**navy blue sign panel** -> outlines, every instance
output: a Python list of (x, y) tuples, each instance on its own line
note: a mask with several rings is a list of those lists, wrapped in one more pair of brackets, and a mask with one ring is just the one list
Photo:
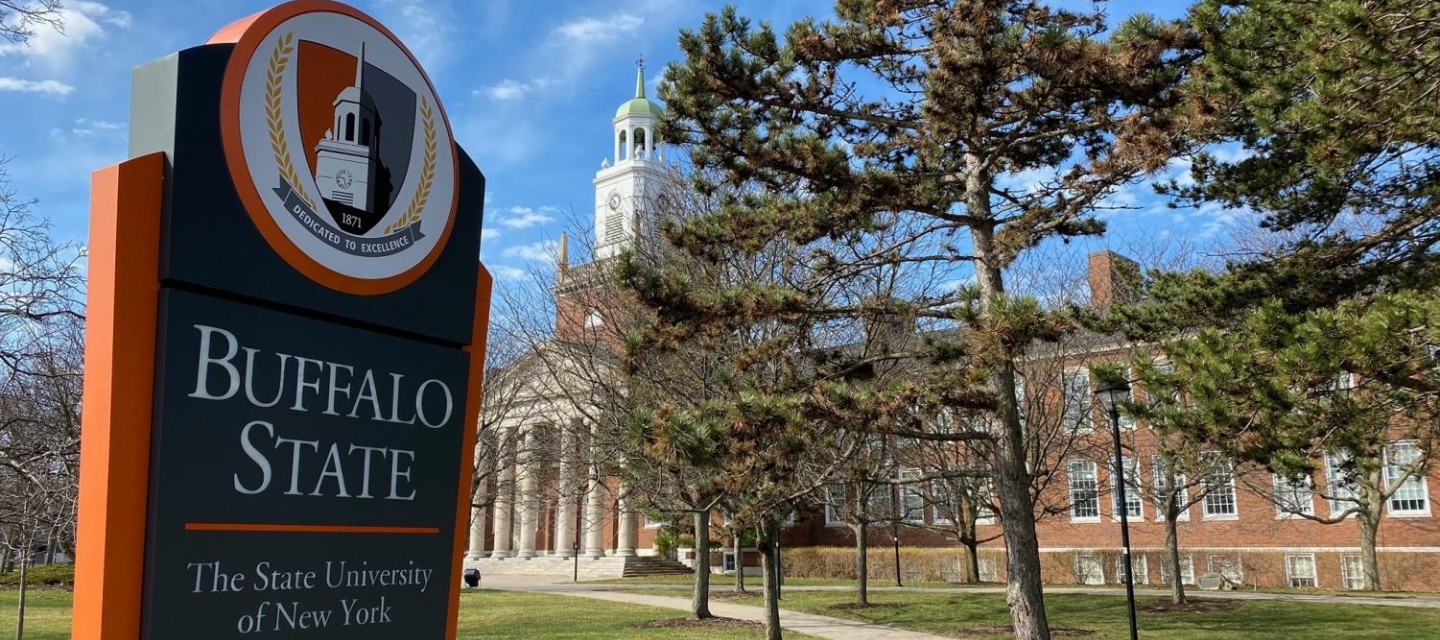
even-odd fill
[(351, 640), (442, 637), (452, 570), (454, 522), (468, 357), (459, 350), (173, 289), (162, 294), (157, 419), (153, 428), (151, 536), (143, 637), (159, 639), (302, 638)]

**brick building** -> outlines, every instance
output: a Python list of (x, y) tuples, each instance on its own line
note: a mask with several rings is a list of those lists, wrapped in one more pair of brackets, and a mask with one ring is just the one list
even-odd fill
[[(1203, 477), (1183, 478), (1183, 509), (1176, 521), (1184, 583), (1194, 584), (1205, 573), (1217, 573), (1245, 587), (1360, 589), (1360, 532), (1353, 520), (1323, 525), (1294, 512), (1331, 516), (1347, 508), (1320, 495), (1343, 493), (1337, 461), (1330, 460), (1309, 480), (1277, 478), (1260, 469), (1237, 467), (1217, 458)], [(657, 540), (665, 523), (647, 517), (644, 499), (582, 459), (510, 453), (489, 490), (504, 493), (475, 514), (467, 564), (488, 572), (567, 573), (578, 568), (588, 576), (620, 575), (657, 553)], [(1096, 361), (1127, 357), (1135, 346), (1104, 336), (1085, 336), (1026, 362), (1022, 401), (1031, 411), (1050, 412), (1066, 444), (1044, 456), (1048, 481), (1040, 495), (1046, 513), (1037, 523), (1046, 582), (1058, 584), (1101, 584), (1122, 582), (1109, 417), (1097, 406), (1087, 368)], [(654, 133), (662, 107), (644, 97), (643, 68), (637, 78), (636, 97), (622, 104), (614, 119), (614, 162), (607, 161), (596, 176), (594, 263), (571, 267), (563, 240), (556, 286), (556, 337), (511, 366), (515, 369), (553, 367), (573, 349), (591, 349), (604, 338), (608, 315), (622, 313), (603, 296), (607, 264), (625, 248), (654, 235), (654, 214), (668, 197), (662, 146)], [(887, 552), (899, 537), (899, 570), (906, 579), (960, 580), (967, 557), (943, 525), (948, 512), (926, 486), (901, 484), (871, 497), (877, 509), (894, 513), (893, 519), (870, 527), (872, 575), (893, 578), (896, 564)], [(1440, 486), (1440, 473), (1431, 468), (1423, 477), (1408, 479), (1387, 502), (1377, 542), (1382, 586), (1389, 590), (1434, 591), (1440, 567), (1440, 532), (1431, 498)], [(1153, 432), (1128, 419), (1122, 425), (1132, 477), (1128, 507), (1137, 584), (1159, 585), (1175, 578), (1164, 569), (1166, 525), (1155, 499), (1168, 474), (1159, 473)], [(853, 577), (854, 532), (837, 517), (833, 501), (822, 495), (813, 504), (800, 506), (782, 535), (787, 575)], [(524, 401), (538, 408), (502, 428), (531, 444), (543, 427), (581, 419), (571, 406), (575, 393), (553, 375), (528, 389)], [(1103, 306), (1126, 297), (1121, 275), (1135, 264), (1109, 251), (1090, 254), (1085, 273), (1092, 305)], [(985, 581), (1003, 581), (1005, 562), (1000, 526), (982, 512), (976, 522), (978, 576)], [(737, 561), (728, 549), (715, 549), (708, 562), (713, 572), (732, 572)], [(552, 446), (575, 452), (576, 437), (560, 436)], [(893, 471), (899, 476), (926, 471), (899, 463)], [(739, 562), (753, 568), (759, 561), (752, 548)], [(1392, 457), (1409, 456), (1406, 442), (1392, 448)], [(715, 542), (728, 545), (723, 526), (717, 526)]]

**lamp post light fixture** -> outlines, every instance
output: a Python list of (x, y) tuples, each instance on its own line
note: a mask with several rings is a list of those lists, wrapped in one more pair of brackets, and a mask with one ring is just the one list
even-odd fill
[(1130, 384), (1122, 379), (1105, 383), (1095, 392), (1111, 421), (1115, 458), (1114, 472), (1119, 477), (1112, 480), (1117, 488), (1117, 498), (1115, 509), (1120, 515), (1122, 539), (1122, 553), (1125, 569), (1125, 576), (1130, 636), (1131, 640), (1138, 640), (1135, 604), (1133, 570), (1129, 532), (1127, 490), (1128, 479), (1123, 460), (1120, 423), (1120, 409), (1122, 404), (1130, 399), (1131, 391)]

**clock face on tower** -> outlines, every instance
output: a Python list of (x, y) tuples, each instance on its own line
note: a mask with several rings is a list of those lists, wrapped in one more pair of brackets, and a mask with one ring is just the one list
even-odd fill
[(347, 169), (340, 169), (335, 175), (335, 181), (338, 187), (348, 189), (353, 183), (353, 177)]
[(611, 192), (608, 199), (608, 205), (611, 210), (617, 210), (621, 207), (622, 199), (618, 192)]

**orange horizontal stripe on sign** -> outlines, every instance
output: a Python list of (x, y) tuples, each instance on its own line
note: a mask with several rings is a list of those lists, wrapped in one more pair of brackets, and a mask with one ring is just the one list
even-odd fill
[(188, 531), (301, 533), (377, 534), (420, 535), (434, 535), (440, 533), (440, 529), (436, 527), (361, 526), (322, 525), (266, 524), (193, 523), (187, 523), (184, 528)]

